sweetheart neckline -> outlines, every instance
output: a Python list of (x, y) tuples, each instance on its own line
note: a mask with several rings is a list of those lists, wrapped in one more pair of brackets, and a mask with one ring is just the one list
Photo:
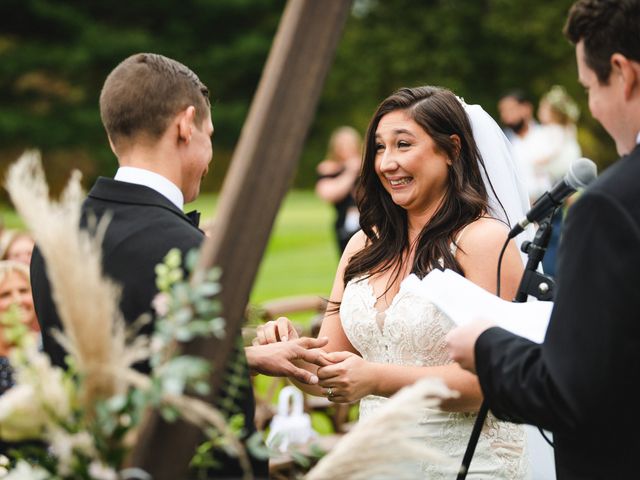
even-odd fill
[[(396, 306), (400, 298), (405, 294), (403, 291), (409, 278), (413, 277), (417, 278), (415, 274), (410, 274), (402, 280), (398, 291), (394, 296), (391, 302), (384, 310), (380, 310), (376, 307), (377, 299), (373, 285), (370, 283), (369, 278), (361, 277), (356, 278), (349, 282), (354, 284), (358, 283), (364, 285), (371, 300), (373, 301), (370, 308), (376, 315), (375, 320), (379, 330), (382, 335), (385, 335), (387, 322), (388, 313)], [(378, 316), (383, 315), (382, 326), (378, 321)]]

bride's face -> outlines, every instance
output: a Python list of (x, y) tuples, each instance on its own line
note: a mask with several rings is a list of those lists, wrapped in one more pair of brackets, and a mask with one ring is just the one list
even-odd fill
[(380, 181), (395, 203), (411, 213), (419, 214), (432, 213), (446, 192), (447, 188), (448, 170), (451, 160), (444, 153), (439, 151), (431, 136), (403, 110), (389, 112), (381, 118), (376, 131), (375, 169)]

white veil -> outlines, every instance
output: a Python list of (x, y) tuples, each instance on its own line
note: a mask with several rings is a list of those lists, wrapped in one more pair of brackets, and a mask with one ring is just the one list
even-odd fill
[[(527, 192), (518, 167), (512, 155), (511, 145), (501, 129), (490, 115), (479, 105), (467, 105), (462, 99), (461, 101), (470, 120), (475, 141), (485, 164), (486, 171), (480, 166), (481, 173), (489, 196), (489, 212), (493, 217), (503, 220), (511, 227), (524, 218), (530, 206)], [(519, 249), (523, 241), (533, 239), (532, 227), (530, 227), (515, 238)], [(527, 255), (522, 252), (523, 260), (526, 264)]]

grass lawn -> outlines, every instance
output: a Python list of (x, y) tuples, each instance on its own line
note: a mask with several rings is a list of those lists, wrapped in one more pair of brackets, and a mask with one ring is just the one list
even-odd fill
[[(333, 211), (332, 207), (318, 200), (312, 191), (291, 191), (285, 198), (275, 222), (274, 228), (256, 279), (250, 299), (252, 303), (259, 303), (270, 299), (303, 294), (315, 294), (328, 297), (339, 258), (333, 235)], [(187, 206), (186, 210), (195, 208), (201, 211), (203, 220), (214, 215), (217, 198), (210, 194), (204, 194), (195, 202)]]

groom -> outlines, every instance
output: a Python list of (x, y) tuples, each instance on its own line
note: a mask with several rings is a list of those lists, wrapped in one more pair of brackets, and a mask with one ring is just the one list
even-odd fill
[(466, 369), (477, 372), (485, 399), (493, 413), (499, 418), (536, 425), (554, 432), (557, 479), (610, 479), (639, 478), (638, 460), (640, 453), (640, 419), (635, 394), (640, 376), (640, 145), (640, 0), (579, 0), (571, 8), (564, 32), (576, 48), (579, 80), (588, 92), (590, 110), (615, 141), (621, 159), (604, 173), (570, 210), (560, 248), (558, 290), (546, 337), (540, 346), (482, 320), (453, 330), (448, 336), (450, 355)]
[[(190, 250), (199, 247), (205, 236), (193, 216), (183, 214), (183, 204), (195, 200), (199, 192), (201, 180), (207, 172), (212, 156), (213, 127), (207, 88), (191, 70), (179, 62), (157, 54), (143, 53), (126, 58), (107, 77), (100, 96), (100, 112), (110, 145), (118, 160), (119, 167), (114, 179), (99, 178), (83, 204), (83, 227), (87, 225), (87, 216), (112, 215), (102, 243), (104, 273), (122, 286), (120, 307), (128, 324), (150, 310), (152, 300), (158, 291), (155, 282), (155, 267), (171, 248), (179, 248), (184, 255)], [(317, 383), (317, 377), (295, 366), (292, 361), (302, 359), (314, 363), (319, 361), (325, 341), (306, 338), (262, 347), (252, 347), (236, 352), (236, 362), (244, 362), (245, 352), (249, 368), (253, 371), (275, 376), (295, 376), (304, 383)], [(55, 365), (64, 365), (65, 352), (51, 335), (52, 329), (62, 327), (53, 302), (43, 257), (36, 247), (31, 264), (31, 279), (35, 307), (43, 335), (43, 346)], [(241, 393), (233, 397), (231, 414), (244, 413), (246, 434), (253, 433), (254, 401), (249, 381)], [(224, 458), (222, 471), (216, 471), (216, 478), (239, 478), (242, 473), (235, 459)], [(267, 466), (265, 461), (254, 460), (253, 467), (256, 478), (267, 478)]]

